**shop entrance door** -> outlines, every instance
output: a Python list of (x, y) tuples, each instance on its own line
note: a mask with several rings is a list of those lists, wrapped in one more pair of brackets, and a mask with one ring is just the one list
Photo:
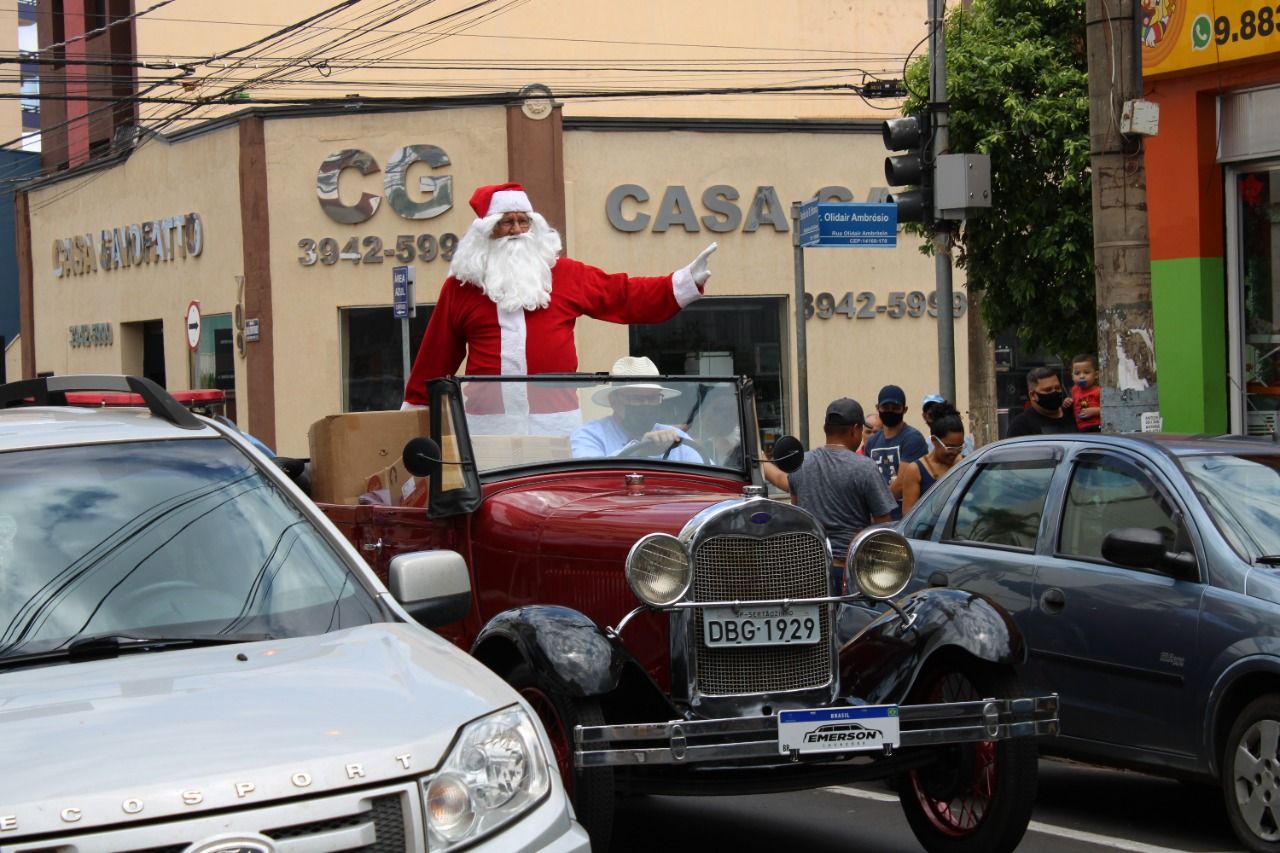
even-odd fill
[(1227, 169), (1227, 259), (1230, 342), (1229, 361), (1231, 376), (1231, 432), (1271, 437), (1280, 423), (1280, 161), (1243, 164)]

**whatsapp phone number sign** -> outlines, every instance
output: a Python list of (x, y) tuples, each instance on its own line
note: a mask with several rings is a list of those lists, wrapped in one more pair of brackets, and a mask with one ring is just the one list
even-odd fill
[[(1212, 20), (1213, 42), (1221, 46), (1231, 42), (1248, 41), (1258, 38), (1269, 38), (1278, 34), (1277, 24), (1280, 19), (1280, 6), (1260, 4), (1255, 7), (1241, 9), (1236, 16), (1220, 15)], [(1208, 15), (1199, 15), (1193, 24), (1192, 31), (1193, 48), (1202, 49), (1208, 46), (1210, 24)]]
[[(824, 320), (831, 319), (837, 315), (842, 315), (847, 319), (865, 320), (883, 316), (893, 319), (906, 317), (917, 318), (926, 314), (930, 317), (938, 317), (937, 292), (890, 292), (886, 304), (877, 304), (876, 294), (869, 291), (857, 292), (846, 292), (839, 299), (833, 294), (826, 292), (815, 294), (806, 293), (804, 300), (804, 315), (806, 320), (816, 318)], [(957, 293), (953, 295), (952, 314), (957, 318), (963, 316), (967, 308), (965, 294)]]
[(297, 245), (301, 253), (297, 259), (302, 266), (312, 266), (318, 264), (333, 265), (340, 261), (348, 261), (355, 264), (366, 263), (380, 264), (390, 257), (403, 264), (415, 261), (430, 262), (438, 257), (446, 262), (451, 261), (458, 242), (458, 236), (452, 233), (444, 233), (438, 238), (433, 234), (398, 235), (393, 246), (384, 245), (382, 238), (377, 236), (351, 237), (342, 245), (337, 237), (324, 237), (319, 239), (305, 238), (298, 241)]

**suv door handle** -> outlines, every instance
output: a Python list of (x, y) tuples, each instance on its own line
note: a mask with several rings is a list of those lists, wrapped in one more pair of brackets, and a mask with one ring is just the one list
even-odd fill
[(1061, 611), (1065, 607), (1066, 599), (1064, 592), (1058, 588), (1050, 588), (1043, 593), (1040, 598), (1041, 607), (1047, 612), (1054, 613)]

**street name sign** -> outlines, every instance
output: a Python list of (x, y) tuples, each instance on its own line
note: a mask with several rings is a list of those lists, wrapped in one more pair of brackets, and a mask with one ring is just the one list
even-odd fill
[(859, 247), (896, 248), (897, 220), (897, 207), (891, 203), (837, 203), (812, 200), (802, 204), (800, 212), (800, 247)]

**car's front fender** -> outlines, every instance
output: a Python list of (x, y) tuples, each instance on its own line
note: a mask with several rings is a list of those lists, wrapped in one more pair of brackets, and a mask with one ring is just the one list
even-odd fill
[(926, 660), (947, 648), (958, 648), (980, 660), (995, 664), (1015, 665), (1026, 661), (1026, 649), (1022, 636), (1006, 611), (981, 595), (954, 589), (930, 588), (913, 593), (900, 601), (897, 610), (887, 611), (874, 620), (840, 649), (839, 660), (842, 696), (855, 697), (873, 704), (902, 703)]
[(500, 673), (519, 661), (526, 662), (536, 674), (565, 695), (582, 697), (604, 695), (614, 690), (626, 665), (635, 661), (626, 650), (585, 615), (573, 609), (557, 606), (535, 605), (507, 610), (494, 617), (480, 632), (471, 649), (472, 655)]

